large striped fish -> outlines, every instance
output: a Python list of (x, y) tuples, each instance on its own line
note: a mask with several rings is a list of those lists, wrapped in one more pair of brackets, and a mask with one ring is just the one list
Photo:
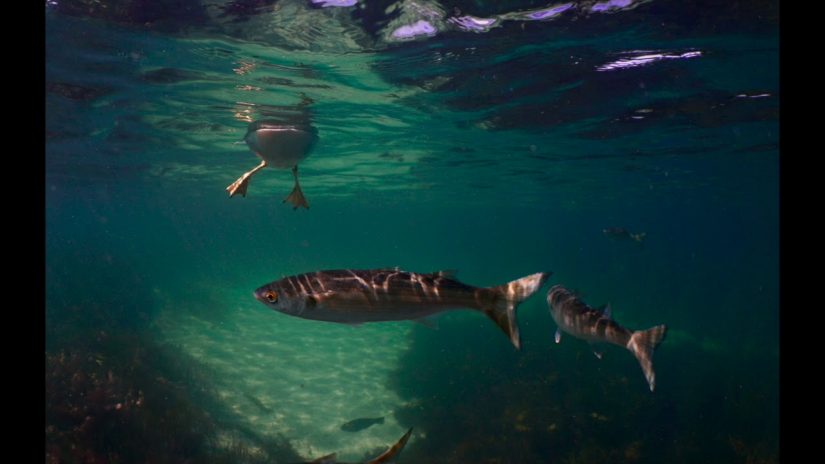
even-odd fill
[(429, 274), (422, 274), (394, 269), (373, 270), (333, 270), (312, 272), (288, 277), (265, 285), (255, 290), (254, 297), (272, 309), (301, 318), (354, 324), (369, 322), (419, 319), (446, 310), (466, 308), (479, 310), (492, 319), (509, 338), (516, 348), (520, 348), (519, 332), (516, 320), (516, 308), (524, 300), (536, 292), (552, 273), (548, 272), (536, 273), (502, 285), (488, 288), (474, 287), (455, 280), (450, 272), (437, 272)]
[[(555, 285), (548, 291), (547, 300), (551, 315), (558, 326), (555, 336), (556, 343), (560, 342), (562, 331), (591, 343), (605, 342), (627, 348), (636, 357), (640, 364), (651, 391), (655, 389), (655, 374), (652, 363), (652, 357), (656, 348), (664, 339), (667, 329), (666, 325), (659, 325), (647, 330), (639, 331), (631, 331), (615, 322), (611, 317), (609, 305), (603, 310), (590, 307), (568, 290), (560, 285)], [(593, 350), (597, 357), (601, 358), (601, 352)]]

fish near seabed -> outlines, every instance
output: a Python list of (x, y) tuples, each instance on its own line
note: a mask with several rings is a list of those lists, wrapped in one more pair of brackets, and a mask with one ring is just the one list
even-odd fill
[(422, 274), (394, 269), (373, 270), (332, 270), (312, 272), (284, 278), (262, 286), (254, 291), (254, 297), (272, 309), (290, 315), (307, 319), (353, 324), (384, 321), (415, 320), (448, 310), (465, 308), (479, 310), (489, 317), (508, 337), (517, 350), (521, 347), (516, 317), (516, 309), (519, 304), (538, 290), (552, 272), (539, 272), (502, 285), (486, 288), (471, 286), (455, 280), (453, 274), (445, 271), (428, 274)]
[(378, 424), (384, 424), (384, 417), (379, 417), (377, 418), (361, 418), (352, 420), (345, 423), (340, 427), (341, 431), (355, 432), (363, 430), (373, 425)]
[[(616, 323), (611, 317), (611, 310), (609, 305), (603, 310), (590, 307), (568, 290), (560, 285), (555, 285), (548, 291), (547, 300), (551, 315), (558, 326), (555, 336), (556, 343), (560, 343), (562, 331), (591, 343), (599, 343), (603, 342), (625, 347), (636, 357), (640, 364), (651, 391), (655, 389), (655, 375), (652, 362), (652, 357), (656, 348), (664, 339), (667, 329), (666, 325), (659, 325), (644, 331), (632, 331)], [(597, 357), (601, 359), (601, 352), (593, 350)]]
[(284, 124), (274, 120), (261, 120), (250, 123), (244, 140), (252, 151), (262, 160), (258, 166), (247, 172), (226, 188), (230, 197), (240, 194), (245, 197), (251, 176), (265, 167), (269, 166), (281, 169), (291, 168), (295, 183), (292, 192), (283, 200), (293, 205), (293, 210), (299, 207), (310, 208), (300, 187), (298, 179), (298, 164), (307, 157), (318, 140), (317, 131), (313, 126), (306, 124)]
[[(383, 453), (376, 457), (362, 463), (363, 464), (381, 464), (390, 462), (396, 458), (405, 446), (411, 435), (413, 428), (410, 428), (397, 442)], [(308, 464), (345, 464), (337, 461), (335, 452), (333, 453), (309, 462)]]

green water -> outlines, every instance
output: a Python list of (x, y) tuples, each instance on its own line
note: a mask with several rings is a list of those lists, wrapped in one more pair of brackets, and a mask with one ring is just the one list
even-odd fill
[[(778, 41), (774, 22), (714, 29), (700, 10), (693, 30), (672, 2), (651, 2), (627, 11), (503, 27), (484, 34), (450, 32), (425, 40), (363, 49), (330, 33), (306, 47), (201, 28), (170, 34), (117, 22), (46, 12), (46, 462), (192, 462), (296, 462), (335, 452), (345, 462), (376, 456), (412, 426), (415, 430), (398, 463), (657, 462), (778, 462)], [(472, 310), (443, 313), (432, 328), (410, 322), (346, 325), (306, 320), (271, 311), (252, 297), (253, 289), (284, 276), (324, 269), (397, 267), (419, 273), (456, 268), (461, 282), (490, 287), (539, 271), (553, 271), (548, 284), (518, 308), (522, 347), (519, 352), (489, 319)], [(598, 361), (586, 343), (566, 335), (557, 346), (545, 298), (547, 288), (558, 283), (574, 289), (592, 306), (610, 302), (616, 321), (634, 330), (667, 323), (670, 332), (654, 357), (658, 385), (652, 394), (633, 355), (614, 346)], [(295, 211), (281, 202), (293, 185), (288, 170), (265, 169), (254, 176), (247, 197), (228, 198), (225, 187), (259, 161), (241, 141), (250, 120), (300, 114), (310, 117), (321, 141), (300, 167), (301, 184), (311, 209)], [(276, 2), (282, 9), (231, 26), (239, 30), (267, 19), (285, 21), (293, 13), (314, 24), (346, 18), (345, 9), (302, 9), (299, 2)], [(702, 55), (606, 72), (595, 70), (636, 50), (677, 54), (700, 50)], [(619, 226), (647, 234), (643, 245), (606, 238), (601, 229)], [(352, 419), (382, 416), (386, 421), (355, 433), (339, 428)]]

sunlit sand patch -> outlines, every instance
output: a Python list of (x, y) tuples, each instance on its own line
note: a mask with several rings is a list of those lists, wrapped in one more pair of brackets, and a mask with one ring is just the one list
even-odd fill
[[(251, 299), (247, 291), (229, 293), (226, 302), (226, 325), (198, 318), (196, 309), (181, 312), (179, 304), (170, 306), (158, 320), (163, 340), (178, 346), (213, 371), (218, 394), (228, 407), (247, 422), (244, 427), (263, 436), (285, 435), (299, 452), (309, 458), (335, 452), (341, 460), (358, 460), (365, 453), (392, 443), (406, 430), (406, 426), (396, 422), (392, 411), (402, 406), (403, 400), (386, 387), (388, 375), (395, 369), (400, 356), (407, 348), (409, 322), (366, 324), (358, 327), (299, 319), (272, 312)], [(340, 430), (341, 424), (356, 418), (385, 416), (385, 422), (354, 433)]]

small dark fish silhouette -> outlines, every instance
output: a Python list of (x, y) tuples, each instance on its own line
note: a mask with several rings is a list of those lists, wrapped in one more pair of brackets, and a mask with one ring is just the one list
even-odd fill
[(257, 407), (263, 412), (270, 414), (273, 412), (272, 409), (268, 408), (264, 403), (254, 396), (246, 392), (243, 392), (244, 397)]
[[(396, 458), (405, 446), (411, 435), (413, 428), (410, 428), (397, 442), (383, 453), (376, 457), (362, 463), (363, 464), (381, 464), (390, 462)], [(333, 453), (316, 459), (307, 464), (346, 464), (336, 460), (336, 453)]]
[(340, 426), (340, 430), (348, 432), (355, 432), (363, 430), (373, 425), (378, 424), (384, 424), (384, 417), (379, 417), (377, 418), (361, 418), (352, 420)]
[(642, 232), (637, 234), (630, 233), (627, 229), (620, 227), (611, 227), (603, 229), (603, 234), (612, 239), (627, 240), (631, 240), (641, 244), (646, 237), (646, 233)]

